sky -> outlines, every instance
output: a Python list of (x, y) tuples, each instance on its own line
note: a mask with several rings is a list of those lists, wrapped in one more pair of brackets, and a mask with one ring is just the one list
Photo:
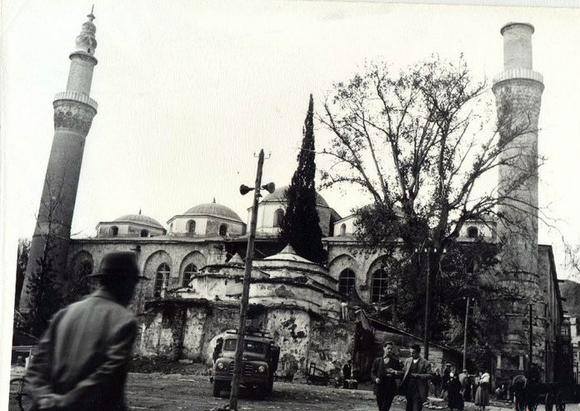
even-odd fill
[[(287, 186), (294, 171), (310, 92), (319, 111), (334, 82), (348, 79), (370, 61), (388, 61), (396, 70), (435, 54), (455, 60), (462, 52), (476, 79), (491, 79), (502, 70), (502, 40), (499, 30), (508, 21), (532, 22), (536, 29), (533, 39), (534, 69), (545, 75), (538, 149), (547, 160), (540, 172), (540, 201), (550, 225), (540, 226), (540, 242), (554, 244), (561, 277), (565, 277), (562, 235), (572, 244), (580, 243), (580, 216), (576, 208), (579, 191), (573, 183), (580, 151), (580, 99), (579, 10), (564, 9), (405, 5), (345, 2), (287, 1), (255, 2), (154, 1), (126, 2), (95, 0), (97, 36), (96, 65), (91, 95), (100, 105), (86, 142), (72, 230), (75, 237), (92, 236), (97, 223), (140, 211), (165, 224), (169, 218), (201, 203), (216, 201), (233, 209), (245, 220), (251, 197), (241, 197), (237, 189), (241, 183), (251, 185), (255, 177), (256, 153), (262, 147), (270, 156), (264, 166), (264, 181)], [(17, 238), (31, 237), (53, 136), (53, 95), (65, 89), (69, 66), (68, 56), (92, 3), (78, 0), (12, 1), (2, 4), (2, 70), (1, 121), (4, 260), (12, 270)], [(343, 216), (368, 201), (360, 192), (347, 188), (321, 192), (328, 202)], [(328, 140), (328, 132), (319, 125), (315, 131), (319, 150)], [(326, 162), (319, 158), (317, 167), (322, 168)]]

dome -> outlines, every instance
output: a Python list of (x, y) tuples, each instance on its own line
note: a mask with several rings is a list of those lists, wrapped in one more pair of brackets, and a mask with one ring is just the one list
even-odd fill
[[(278, 188), (272, 193), (267, 195), (262, 201), (262, 203), (271, 202), (287, 202), (286, 192), (290, 186), (283, 186)], [(316, 195), (316, 204), (317, 206), (329, 208), (329, 206), (325, 199), (317, 192)]]
[(296, 253), (292, 246), (289, 243), (284, 249), (277, 254), (264, 258), (264, 260), (275, 260), (286, 261), (299, 262), (311, 264), (315, 264), (314, 263), (296, 254)]
[(238, 214), (228, 207), (214, 202), (210, 203), (197, 205), (193, 207), (186, 211), (183, 215), (194, 216), (211, 216), (242, 222), (242, 221)]
[(125, 215), (118, 218), (113, 221), (118, 222), (132, 222), (155, 227), (163, 229), (163, 226), (159, 222), (152, 218), (141, 214), (128, 214), (130, 215)]

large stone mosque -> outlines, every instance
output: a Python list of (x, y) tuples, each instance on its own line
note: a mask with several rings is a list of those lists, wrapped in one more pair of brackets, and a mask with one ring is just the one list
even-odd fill
[[(66, 279), (74, 281), (97, 270), (105, 254), (112, 251), (134, 251), (145, 276), (150, 279), (139, 286), (133, 306), (140, 321), (140, 333), (135, 349), (136, 355), (210, 362), (217, 337), (237, 325), (250, 211), (246, 222), (230, 208), (215, 201), (196, 205), (185, 211), (180, 210), (164, 224), (140, 212), (97, 223), (95, 237), (69, 239), (84, 144), (98, 105), (89, 97), (93, 70), (97, 62), (94, 17), (91, 13), (76, 41), (76, 48), (71, 55), (71, 67), (66, 91), (57, 95), (54, 104), (55, 133), (38, 220), (31, 247), (27, 278), (35, 271), (34, 265), (49, 239), (56, 242), (54, 256)], [(363, 352), (359, 346), (361, 333), (371, 333), (377, 344), (386, 336), (403, 344), (421, 339), (385, 323), (375, 324), (363, 314), (349, 311), (347, 296), (353, 288), (365, 303), (380, 305), (389, 286), (382, 262), (385, 256), (380, 250), (368, 251), (355, 237), (355, 216), (341, 217), (319, 193), (316, 202), (329, 264), (320, 266), (297, 255), (290, 246), (280, 243), (278, 236), (286, 205), (285, 186), (262, 198), (258, 208), (256, 255), (250, 292), (250, 322), (268, 331), (281, 347), (281, 374), (292, 368), (303, 373), (310, 364), (344, 363), (351, 358), (364, 375), (376, 352)], [(538, 245), (536, 236), (530, 270), (533, 274), (527, 286), (533, 295), (541, 341), (534, 349), (534, 356), (543, 369), (545, 380), (554, 380), (554, 367), (563, 315), (551, 246)], [(536, 98), (539, 112), (539, 96), (543, 90), (542, 77), (531, 69), (531, 36), (534, 28), (528, 24), (513, 23), (503, 27), (505, 69), (493, 88), (501, 101), (502, 86), (511, 85), (531, 99)], [(496, 348), (496, 357), (490, 367), (498, 378), (523, 370), (527, 346), (520, 307), (513, 306), (504, 346)], [(497, 237), (493, 224), (472, 223), (466, 226), (459, 241), (470, 242), (479, 237), (493, 243)], [(459, 353), (448, 347), (433, 345), (430, 359), (438, 368), (447, 361), (458, 362)], [(64, 195), (61, 206), (49, 216), (47, 211), (55, 181), (61, 181)], [(527, 137), (537, 144), (537, 132)], [(21, 300), (24, 309), (29, 300), (24, 294)]]

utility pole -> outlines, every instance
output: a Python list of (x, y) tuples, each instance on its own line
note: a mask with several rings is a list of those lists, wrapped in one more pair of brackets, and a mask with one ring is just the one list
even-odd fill
[(530, 303), (529, 306), (529, 353), (528, 372), (531, 377), (532, 366), (533, 362), (533, 322), (532, 303)]
[(463, 352), (463, 368), (461, 369), (465, 370), (466, 368), (466, 364), (467, 342), (467, 331), (469, 315), (470, 299), (468, 296), (466, 299), (466, 309), (465, 314), (464, 331)]
[[(244, 277), (243, 282), (243, 288), (240, 307), (240, 319), (239, 323), (233, 375), (231, 386), (229, 409), (233, 411), (238, 411), (238, 402), (239, 388), (243, 357), (246, 326), (246, 322), (252, 266), (254, 251), (254, 243), (256, 230), (257, 214), (261, 188), (267, 189), (270, 193), (274, 191), (275, 187), (273, 183), (261, 187), (263, 165), (264, 161), (264, 151), (260, 150), (258, 161), (254, 192), (253, 206), (250, 223), (250, 232), (247, 246)], [(243, 185), (240, 188), (240, 194), (244, 195), (253, 189)]]
[(426, 291), (425, 304), (424, 327), (424, 357), (427, 361), (429, 357), (429, 328), (430, 306), (430, 279), (431, 275), (430, 270), (430, 260), (431, 250), (426, 247), (425, 252), (427, 260), (426, 279)]

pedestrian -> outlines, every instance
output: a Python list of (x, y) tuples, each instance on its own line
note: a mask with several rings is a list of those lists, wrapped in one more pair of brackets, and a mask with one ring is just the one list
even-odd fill
[(397, 379), (401, 378), (402, 374), (402, 366), (395, 355), (392, 342), (386, 341), (383, 347), (383, 356), (375, 359), (372, 365), (371, 372), (371, 378), (374, 383), (374, 392), (376, 396), (379, 411), (389, 411), (393, 400), (397, 392)]
[(448, 385), (450, 378), (451, 368), (451, 364), (447, 363), (445, 366), (443, 373), (442, 380), (442, 398), (447, 401), (448, 393)]
[(448, 407), (452, 410), (463, 411), (464, 407), (464, 401), (462, 391), (462, 387), (460, 379), (455, 373), (456, 372), (452, 371), (449, 376), (447, 387), (448, 391)]
[(216, 340), (216, 342), (212, 356), (213, 361), (215, 364), (215, 362), (220, 356), (222, 352), (223, 346), (223, 339), (224, 338), (220, 337)]
[(565, 411), (566, 407), (566, 404), (564, 399), (564, 395), (562, 389), (562, 388), (559, 384), (556, 389), (555, 400), (555, 405), (556, 411)]
[(134, 254), (126, 252), (114, 252), (104, 256), (100, 272), (91, 276), (98, 280), (100, 287), (93, 293), (81, 301), (74, 303), (56, 313), (39, 343), (37, 352), (30, 364), (27, 375), (27, 379), (34, 402), (33, 410), (48, 410), (87, 411), (108, 410), (115, 411), (126, 410), (124, 391), (130, 357), (137, 332), (137, 324), (134, 314), (126, 308), (132, 299), (139, 277), (139, 272)]
[(352, 376), (352, 364), (351, 360), (349, 360), (343, 365), (342, 369), (343, 387), (344, 388), (348, 388), (349, 384), (348, 380), (351, 380)]
[(547, 384), (547, 387), (545, 396), (544, 400), (545, 406), (545, 410), (548, 411), (553, 411), (553, 410), (555, 403), (555, 395), (554, 388), (552, 384)]
[(427, 399), (428, 393), (428, 382), (431, 377), (431, 367), (429, 363), (420, 356), (421, 348), (416, 344), (411, 347), (412, 358), (406, 359), (404, 366), (404, 373), (401, 385), (407, 399), (406, 411), (421, 411), (423, 404)]
[(434, 394), (438, 397), (442, 396), (441, 395), (441, 391), (442, 381), (441, 372), (439, 368), (437, 368), (433, 374), (432, 379), (433, 384), (435, 389)]
[(525, 411), (527, 407), (526, 399), (527, 379), (525, 376), (520, 374), (520, 375), (515, 376), (512, 382), (511, 386), (511, 390), (514, 397), (514, 401), (515, 411)]
[(468, 373), (466, 369), (463, 369), (461, 373), (459, 374), (458, 379), (461, 386), (461, 394), (464, 402), (467, 401), (466, 397), (469, 397), (468, 390), (469, 377)]
[(464, 401), (467, 402), (472, 402), (474, 397), (473, 393), (474, 379), (474, 375), (472, 375), (468, 373), (465, 381), (464, 394)]
[(489, 373), (485, 372), (480, 373), (479, 381), (475, 396), (474, 404), (478, 406), (481, 411), (485, 411), (485, 407), (489, 405), (490, 390), (490, 386), (491, 378)]

